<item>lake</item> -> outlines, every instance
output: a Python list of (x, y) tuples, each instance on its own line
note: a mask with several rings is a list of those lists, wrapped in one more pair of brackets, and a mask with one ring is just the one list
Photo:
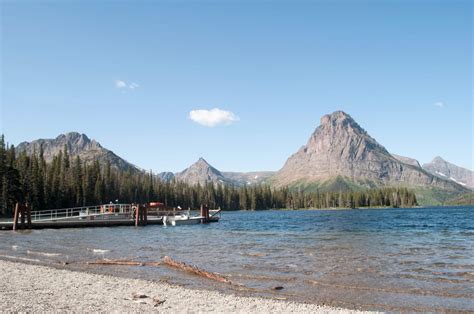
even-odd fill
[[(442, 207), (436, 208), (332, 210), (304, 211), (277, 210), (246, 212), (224, 212), (220, 222), (206, 225), (167, 227), (160, 226), (46, 230), (31, 230), (16, 232), (0, 231), (0, 258), (11, 260), (15, 258), (27, 262), (56, 265), (58, 261), (70, 263), (67, 268), (114, 275), (165, 281), (193, 288), (214, 289), (238, 294), (283, 298), (304, 302), (321, 303), (350, 308), (396, 311), (474, 311), (474, 207)], [(131, 259), (139, 261), (158, 261), (166, 255), (174, 259), (195, 265), (208, 271), (221, 273), (243, 286), (237, 287), (212, 282), (165, 267), (93, 266), (84, 263), (104, 258), (115, 259)], [(280, 285), (282, 290), (273, 290)]]

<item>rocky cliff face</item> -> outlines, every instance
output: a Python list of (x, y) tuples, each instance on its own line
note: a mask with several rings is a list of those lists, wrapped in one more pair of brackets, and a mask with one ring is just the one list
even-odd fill
[(456, 191), (464, 189), (457, 184), (434, 176), (420, 168), (400, 161), (395, 158), (363, 129), (347, 114), (341, 111), (337, 111), (329, 115), (324, 115), (321, 119), (321, 123), (308, 140), (307, 144), (289, 158), (283, 167), (272, 179), (276, 186), (294, 185), (307, 186), (312, 184), (321, 185), (327, 182), (337, 180), (347, 182), (351, 185), (362, 187), (368, 187), (400, 185), (414, 187), (425, 187)]
[(97, 141), (89, 139), (86, 135), (75, 132), (70, 132), (65, 134), (60, 135), (54, 139), (40, 139), (30, 142), (21, 142), (16, 148), (17, 153), (25, 152), (30, 155), (34, 153), (39, 154), (41, 147), (43, 150), (43, 155), (46, 161), (47, 162), (51, 162), (54, 156), (56, 155), (66, 147), (70, 156), (73, 158), (79, 156), (83, 162), (90, 162), (97, 160), (102, 163), (110, 162), (112, 167), (124, 170), (131, 169), (137, 169), (134, 165), (121, 158), (109, 150), (101, 146)]
[(198, 161), (193, 164), (188, 168), (179, 173), (176, 173), (175, 176), (176, 180), (185, 182), (189, 184), (199, 184), (203, 185), (207, 183), (223, 184), (227, 183), (231, 183), (228, 179), (224, 177), (220, 171), (210, 165), (205, 159), (201, 157)]
[(402, 162), (406, 164), (421, 168), (421, 166), (419, 162), (416, 159), (408, 157), (398, 155), (394, 154), (392, 154), (393, 157)]
[(469, 188), (474, 189), (474, 172), (470, 170), (453, 164), (446, 161), (439, 156), (434, 158), (431, 162), (423, 165), (423, 168), (435, 175), (442, 178), (451, 180)]

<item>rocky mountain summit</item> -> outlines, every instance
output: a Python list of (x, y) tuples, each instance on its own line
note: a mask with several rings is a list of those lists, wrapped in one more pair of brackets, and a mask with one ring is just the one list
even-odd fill
[(319, 126), (310, 137), (307, 144), (289, 158), (283, 167), (272, 179), (275, 186), (298, 186), (306, 188), (313, 187), (330, 189), (335, 187), (355, 189), (368, 187), (391, 186), (397, 186), (418, 187), (430, 189), (439, 189), (454, 192), (458, 192), (463, 189), (460, 185), (432, 175), (410, 162), (402, 162), (393, 156), (364, 130), (351, 116), (342, 111), (337, 111), (329, 115), (324, 115)]
[(207, 183), (231, 183), (228, 179), (223, 176), (221, 172), (209, 164), (202, 156), (199, 160), (186, 169), (179, 173), (176, 173), (175, 176), (176, 180), (185, 182), (189, 184), (199, 184), (203, 185)]
[(206, 183), (223, 184), (227, 184), (237, 186), (251, 185), (264, 183), (275, 173), (270, 171), (242, 172), (222, 172), (209, 164), (202, 156), (198, 161), (183, 171), (173, 175), (168, 172), (160, 173), (160, 178), (164, 181), (170, 181), (173, 179), (186, 182), (190, 184), (195, 184), (199, 183), (202, 185)]
[(16, 153), (26, 152), (29, 156), (34, 153), (38, 154), (42, 148), (44, 157), (46, 162), (51, 162), (54, 156), (59, 154), (66, 146), (69, 155), (73, 158), (79, 156), (83, 162), (90, 162), (97, 160), (101, 163), (110, 162), (112, 167), (123, 170), (132, 169), (137, 169), (137, 167), (121, 158), (111, 151), (103, 147), (96, 141), (87, 137), (86, 135), (76, 132), (70, 132), (68, 133), (62, 134), (54, 139), (40, 139), (29, 142), (21, 142), (16, 148)]
[(448, 162), (441, 158), (442, 157), (437, 156), (429, 163), (424, 164), (423, 168), (435, 175), (442, 178), (451, 180), (461, 185), (465, 186), (469, 188), (474, 189), (474, 172), (470, 170), (453, 164)]

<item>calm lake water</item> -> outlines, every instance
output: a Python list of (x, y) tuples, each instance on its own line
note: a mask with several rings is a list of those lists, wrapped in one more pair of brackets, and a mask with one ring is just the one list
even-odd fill
[[(0, 232), (0, 259), (18, 258), (37, 263), (69, 262), (68, 268), (122, 276), (166, 281), (194, 288), (210, 288), (238, 294), (268, 296), (354, 308), (401, 311), (474, 311), (474, 207), (469, 207), (449, 208), (289, 211), (224, 212), (220, 222), (215, 224), (174, 227), (150, 226), (139, 228), (128, 227), (23, 231), (15, 233), (8, 231)], [(89, 266), (83, 262), (105, 258), (116, 259), (133, 259), (139, 261), (158, 261), (166, 255), (183, 262), (194, 264), (206, 270), (221, 273), (244, 286), (231, 287), (172, 270), (167, 267)], [(274, 286), (283, 286), (283, 290), (273, 291)]]

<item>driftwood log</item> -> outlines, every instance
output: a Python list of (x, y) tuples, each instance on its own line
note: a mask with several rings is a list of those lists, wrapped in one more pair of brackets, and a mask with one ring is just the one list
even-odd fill
[(195, 266), (176, 261), (171, 258), (167, 256), (166, 256), (162, 259), (162, 263), (168, 266), (187, 272), (200, 276), (216, 281), (224, 283), (228, 283), (233, 284), (230, 280), (219, 274), (208, 272), (199, 268)]
[(142, 262), (126, 260), (112, 260), (104, 259), (106, 260), (101, 260), (89, 262), (86, 263), (89, 265), (114, 265), (133, 266), (159, 266), (163, 263), (159, 262)]
[(112, 265), (135, 266), (155, 266), (166, 265), (186, 272), (190, 273), (216, 281), (224, 283), (235, 284), (225, 277), (221, 275), (216, 273), (212, 273), (201, 269), (196, 266), (173, 260), (171, 257), (165, 256), (161, 262), (142, 262), (130, 260), (111, 260), (107, 259), (92, 261), (85, 263), (88, 265)]

